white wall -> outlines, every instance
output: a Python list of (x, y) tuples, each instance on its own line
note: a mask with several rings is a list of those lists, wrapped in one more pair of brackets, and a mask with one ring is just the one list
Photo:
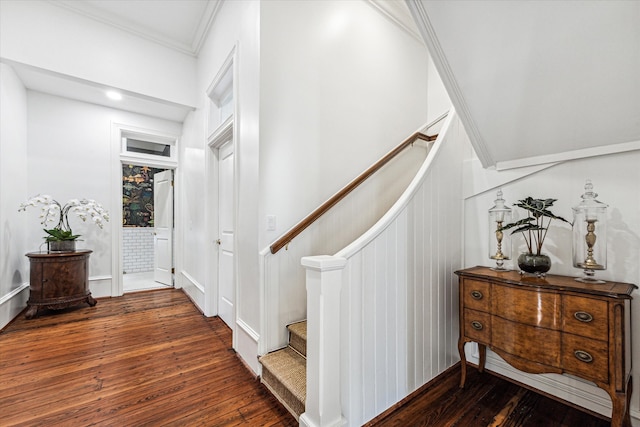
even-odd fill
[[(90, 277), (97, 276), (107, 278), (91, 284), (92, 293), (97, 296), (111, 295), (112, 255), (112, 234), (121, 231), (121, 225), (117, 219), (121, 217), (119, 199), (113, 196), (121, 191), (121, 176), (113, 171), (121, 171), (119, 155), (112, 156), (112, 124), (116, 123), (145, 130), (181, 135), (181, 125), (177, 123), (35, 92), (28, 90), (28, 126), (29, 132), (27, 153), (29, 161), (27, 169), (28, 196), (39, 194), (48, 194), (63, 204), (71, 198), (92, 198), (100, 203), (110, 212), (112, 220), (102, 230), (71, 215), (70, 222), (73, 232), (82, 235), (78, 247), (94, 250), (90, 260)], [(28, 250), (38, 250), (42, 242), (43, 233), (38, 218), (38, 209), (32, 209), (23, 214), (27, 219), (26, 245)]]
[[(268, 1), (261, 5), (261, 42), (260, 201), (260, 246), (266, 246), (427, 121), (427, 50), (422, 44), (363, 1)], [(266, 215), (276, 215), (277, 229), (273, 232), (265, 232)]]
[[(450, 98), (435, 66), (431, 57), (429, 56), (427, 74), (427, 88), (428, 98), (427, 96), (428, 122), (430, 123), (443, 114), (452, 108)], [(439, 127), (435, 127), (434, 132), (428, 132), (429, 135), (433, 134)]]
[(235, 256), (239, 267), (236, 273), (237, 292), (236, 309), (242, 325), (235, 342), (236, 350), (253, 369), (257, 370), (257, 342), (253, 333), (259, 329), (258, 316), (258, 294), (257, 290), (258, 274), (257, 216), (258, 208), (258, 110), (260, 61), (259, 46), (259, 1), (232, 2), (224, 2), (199, 55), (196, 80), (197, 110), (189, 114), (184, 123), (181, 151), (184, 193), (182, 201), (184, 222), (182, 226), (184, 251), (178, 278), (181, 285), (206, 315), (217, 314), (215, 303), (215, 290), (217, 273), (215, 266), (216, 249), (212, 245), (217, 224), (213, 215), (217, 209), (214, 193), (214, 181), (210, 183), (212, 154), (207, 144), (208, 133), (214, 129), (207, 129), (208, 100), (206, 92), (233, 48), (237, 48), (237, 81), (238, 93), (235, 101), (238, 105), (234, 129), (236, 144), (236, 239)]
[(204, 311), (204, 286), (206, 278), (206, 259), (204, 255), (206, 239), (206, 235), (203, 231), (205, 226), (205, 207), (204, 152), (201, 141), (202, 135), (202, 115), (199, 111), (188, 115), (183, 124), (183, 133), (178, 147), (181, 167), (177, 172), (176, 177), (184, 190), (180, 198), (176, 199), (177, 215), (182, 220), (176, 220), (177, 251), (176, 264), (176, 285), (184, 289), (201, 311)]
[[(197, 293), (204, 289), (212, 295), (217, 273), (207, 255), (216, 256), (209, 240), (202, 232), (216, 227), (206, 215), (206, 204), (216, 201), (202, 199), (202, 190), (211, 198), (211, 189), (206, 189), (211, 169), (202, 177), (200, 165), (210, 169), (207, 144), (206, 91), (234, 46), (237, 50), (237, 115), (235, 119), (237, 197), (236, 202), (237, 316), (240, 327), (236, 349), (253, 368), (257, 348), (249, 340), (260, 328), (258, 252), (266, 245), (416, 129), (427, 121), (427, 55), (425, 47), (363, 2), (257, 2), (224, 2), (198, 59), (197, 88), (198, 97), (197, 110), (184, 121), (183, 148), (185, 200), (184, 244), (190, 246), (183, 259), (183, 286)], [(266, 214), (276, 215), (277, 231), (267, 233), (265, 224)], [(207, 315), (215, 314), (215, 304), (209, 301), (203, 309)]]
[[(640, 150), (626, 153), (609, 155), (565, 162), (535, 173), (518, 177), (513, 171), (501, 172), (489, 171), (479, 168), (477, 159), (469, 160), (466, 180), (468, 197), (465, 201), (465, 266), (493, 265), (493, 261), (488, 258), (488, 222), (487, 210), (491, 208), (496, 197), (497, 186), (501, 186), (508, 205), (528, 196), (536, 198), (558, 198), (552, 211), (572, 222), (572, 207), (580, 203), (586, 178), (592, 179), (599, 200), (609, 205), (607, 231), (607, 270), (595, 274), (601, 278), (640, 285), (640, 168)], [(572, 267), (571, 229), (569, 225), (554, 221), (545, 240), (544, 249), (552, 259), (552, 267), (550, 273), (577, 276), (581, 276), (581, 271)], [(635, 394), (632, 399), (632, 415), (640, 419), (638, 392), (640, 388), (640, 328), (632, 328), (634, 383)], [(563, 398), (585, 405), (585, 401), (581, 401), (573, 394), (573, 390), (585, 390), (601, 395), (599, 391), (564, 377), (548, 375), (564, 383), (570, 383), (569, 392), (559, 394)], [(632, 306), (632, 319), (640, 318), (640, 292), (635, 291)], [(589, 403), (590, 409), (608, 413), (601, 403), (607, 404), (611, 401), (605, 395), (602, 400)], [(515, 258), (518, 254), (516, 248), (523, 240), (518, 236), (513, 241)], [(529, 383), (539, 376), (531, 375), (520, 379)], [(509, 261), (507, 267), (517, 269), (517, 263)], [(487, 366), (491, 369), (498, 369), (490, 360)], [(478, 183), (492, 182), (481, 189)], [(516, 207), (521, 217), (525, 213)], [(558, 389), (550, 391), (559, 395)]]
[(56, 6), (51, 2), (35, 0), (30, 1), (4, 0), (0, 4), (0, 54), (2, 58), (70, 76), (76, 78), (186, 105), (195, 105), (195, 58), (106, 25), (99, 22)]
[(25, 307), (28, 291), (25, 285), (28, 279), (28, 262), (24, 255), (27, 251), (26, 236), (26, 219), (24, 214), (18, 212), (18, 206), (26, 197), (27, 187), (27, 92), (19, 79), (11, 68), (4, 64), (0, 64), (0, 330)]

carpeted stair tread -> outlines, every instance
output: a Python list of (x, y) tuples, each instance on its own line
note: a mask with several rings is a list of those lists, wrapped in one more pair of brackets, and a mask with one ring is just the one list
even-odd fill
[(306, 359), (290, 347), (286, 348), (264, 355), (259, 360), (263, 367), (262, 374), (262, 381), (267, 387), (297, 418), (304, 412), (306, 396)]
[(307, 326), (307, 322), (305, 321), (294, 323), (288, 326), (288, 329), (290, 333), (289, 344), (292, 347), (301, 354), (306, 357)]

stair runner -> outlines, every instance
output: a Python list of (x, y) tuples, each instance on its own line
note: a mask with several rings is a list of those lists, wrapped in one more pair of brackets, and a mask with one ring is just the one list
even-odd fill
[(297, 420), (305, 410), (306, 388), (306, 321), (289, 325), (289, 345), (284, 348), (262, 356), (259, 360), (262, 365), (262, 374), (261, 381)]

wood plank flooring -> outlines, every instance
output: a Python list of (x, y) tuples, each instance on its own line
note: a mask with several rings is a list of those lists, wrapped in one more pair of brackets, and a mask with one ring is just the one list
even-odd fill
[[(160, 290), (127, 294), (123, 297), (100, 299), (96, 307), (83, 306), (59, 311), (43, 312), (38, 318), (27, 320), (20, 316), (0, 333), (0, 426), (297, 426), (295, 420), (250, 373), (231, 348), (231, 332), (219, 318), (204, 318), (181, 290)], [(372, 421), (368, 426), (551, 427), (608, 427), (607, 421), (560, 403), (489, 374), (470, 369), (465, 389), (458, 389), (459, 368), (453, 368), (444, 376)]]
[(163, 290), (127, 294), (122, 298), (100, 299), (96, 308), (86, 306), (42, 313), (37, 319), (27, 320), (20, 316), (0, 333), (0, 426), (122, 426), (191, 425), (224, 426), (248, 425), (263, 426), (297, 426), (295, 420), (250, 373), (231, 348), (231, 331), (219, 318), (205, 318), (180, 290)]
[(398, 407), (380, 415), (366, 425), (367, 427), (390, 426), (504, 427), (610, 427), (610, 421), (562, 403), (517, 385), (487, 372), (479, 373), (474, 367), (468, 370), (467, 380), (464, 390), (458, 387), (460, 379), (460, 369), (458, 364), (432, 383), (427, 385), (401, 403)]

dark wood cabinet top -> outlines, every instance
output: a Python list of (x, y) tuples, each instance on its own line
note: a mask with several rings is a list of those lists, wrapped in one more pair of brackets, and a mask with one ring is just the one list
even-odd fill
[(590, 294), (612, 298), (631, 299), (631, 295), (634, 289), (638, 289), (636, 285), (628, 283), (606, 281), (603, 283), (585, 283), (576, 281), (574, 277), (549, 274), (544, 277), (538, 277), (527, 275), (523, 275), (518, 271), (513, 270), (501, 271), (492, 270), (491, 268), (480, 266), (469, 268), (457, 271), (454, 273), (461, 277), (472, 278), (480, 280), (495, 280), (505, 283), (526, 288), (547, 289), (556, 291), (573, 292), (584, 294)]
[(54, 258), (71, 257), (81, 255), (87, 255), (92, 253), (92, 250), (78, 250), (71, 252), (56, 251), (46, 252), (30, 252), (25, 255), (29, 258)]

